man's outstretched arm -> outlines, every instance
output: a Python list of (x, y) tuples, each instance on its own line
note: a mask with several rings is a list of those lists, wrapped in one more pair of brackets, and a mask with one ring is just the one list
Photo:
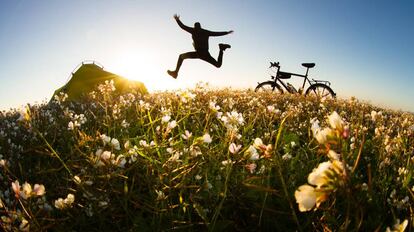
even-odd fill
[(174, 18), (179, 26), (184, 30), (190, 33), (192, 32), (192, 28), (185, 25), (181, 22), (180, 17), (180, 16), (176, 14), (175, 13)]
[(231, 30), (230, 31), (220, 32), (209, 31), (209, 35), (212, 36), (222, 36), (233, 33), (235, 31)]

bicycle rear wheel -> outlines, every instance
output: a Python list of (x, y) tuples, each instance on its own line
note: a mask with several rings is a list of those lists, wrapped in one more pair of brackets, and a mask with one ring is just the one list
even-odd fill
[(273, 81), (267, 81), (265, 82), (259, 83), (255, 89), (255, 92), (273, 92), (282, 94), (283, 92), (283, 91), (279, 85)]
[(313, 84), (306, 90), (305, 95), (308, 96), (313, 96), (319, 99), (327, 100), (336, 98), (336, 95), (332, 89), (328, 86), (324, 84), (320, 83), (315, 83), (317, 84)]

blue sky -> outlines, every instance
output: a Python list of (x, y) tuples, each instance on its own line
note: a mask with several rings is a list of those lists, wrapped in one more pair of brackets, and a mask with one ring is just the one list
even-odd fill
[[(303, 62), (316, 62), (316, 67), (309, 71), (312, 78), (330, 80), (333, 89), (343, 98), (353, 96), (376, 105), (394, 109), (414, 111), (414, 76), (411, 69), (414, 59), (414, 26), (414, 4), (410, 1), (331, 1), (325, 0), (303, 1), (231, 1), (145, 1), (133, 0), (111, 1), (107, 0), (71, 1), (34, 1), (2, 0), (0, 6), (0, 109), (19, 106), (26, 103), (35, 103), (50, 98), (54, 90), (66, 83), (72, 70), (83, 60), (95, 60), (101, 63), (107, 70), (129, 78), (143, 81), (151, 91), (194, 86), (199, 81), (209, 82), (213, 87), (254, 88), (258, 82), (267, 80), (269, 75), (268, 66), (269, 61), (279, 61), (285, 71), (304, 73), (305, 69), (299, 65)], [(199, 60), (185, 60), (178, 78), (174, 80), (166, 74), (166, 70), (174, 68), (179, 54), (193, 49), (190, 35), (178, 27), (172, 17), (176, 12), (184, 23), (191, 26), (198, 20), (204, 28), (217, 31), (235, 30), (234, 34), (210, 39), (210, 52), (214, 58), (218, 53), (218, 43), (230, 43), (232, 48), (225, 51), (223, 66), (219, 69)]]

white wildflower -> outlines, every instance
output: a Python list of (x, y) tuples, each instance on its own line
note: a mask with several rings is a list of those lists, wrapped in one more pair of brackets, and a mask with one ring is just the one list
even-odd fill
[(23, 107), (19, 110), (19, 115), (20, 115), (18, 119), (16, 120), (19, 121), (29, 121), (30, 119), (29, 107), (27, 106)]
[(402, 176), (400, 175), (404, 175), (408, 174), (408, 170), (404, 167), (399, 167), (398, 170), (399, 175)]
[(21, 196), (23, 199), (26, 199), (30, 197), (32, 192), (32, 188), (30, 184), (26, 182), (22, 185), (22, 189)]
[(254, 146), (251, 145), (246, 151), (246, 155), (247, 155), (249, 159), (255, 161), (253, 160), (258, 160), (260, 158), (259, 154)]
[(103, 149), (98, 149), (95, 153), (96, 156), (99, 157), (100, 157), (103, 152)]
[(113, 158), (114, 157), (114, 153), (113, 155), (110, 151), (104, 151), (100, 156), (101, 159), (105, 161), (107, 161)]
[(324, 128), (324, 129), (314, 132), (314, 136), (320, 145), (321, 144), (325, 144), (329, 136), (332, 136), (333, 132), (330, 128)]
[(167, 128), (171, 130), (172, 129), (176, 127), (177, 126), (177, 122), (174, 120), (170, 122), (169, 122), (167, 126)]
[(146, 102), (145, 103), (142, 99), (141, 101), (140, 99), (139, 104), (142, 109), (149, 110), (150, 108), (150, 104)]
[(275, 108), (273, 105), (269, 105), (268, 107), (267, 105), (267, 110), (271, 113), (275, 114), (279, 114), (280, 112), (280, 110)]
[(68, 194), (66, 198), (65, 199), (59, 198), (56, 200), (55, 200), (54, 204), (55, 208), (60, 209), (64, 209), (68, 207), (71, 207), (75, 200), (75, 196), (72, 194)]
[(111, 141), (111, 145), (114, 149), (119, 150), (120, 150), (120, 144), (118, 140), (114, 138), (112, 138)]
[(131, 144), (129, 140), (128, 139), (124, 144), (124, 148), (128, 150), (129, 148), (130, 150)]
[(12, 183), (12, 190), (14, 191), (16, 199), (17, 198), (21, 197), (20, 196), (20, 185), (18, 180), (17, 180), (13, 182)]
[(190, 146), (190, 155), (194, 157), (196, 157), (202, 154), (201, 150), (200, 149), (198, 146)]
[(371, 117), (372, 121), (374, 121), (375, 122), (377, 118), (377, 112), (373, 110), (372, 112), (371, 110)]
[(29, 222), (24, 218), (23, 218), (20, 225), (19, 226), (19, 231), (30, 231), (30, 229)]
[(257, 137), (254, 141), (253, 145), (256, 149), (260, 149), (263, 145), (264, 146), (262, 139), (258, 138)]
[(157, 196), (156, 200), (158, 201), (165, 200), (166, 198), (166, 197), (163, 191), (161, 190), (155, 190), (155, 191), (157, 195)]
[(235, 161), (233, 161), (230, 159), (222, 161), (222, 165), (224, 166), (231, 165), (235, 163)]
[(63, 92), (59, 92), (61, 93), (55, 95), (54, 97), (54, 101), (59, 104), (63, 102), (65, 102), (68, 97), (69, 96), (65, 93)]
[(145, 140), (140, 140), (139, 143), (140, 146), (145, 147), (149, 147), (149, 146)]
[(73, 204), (75, 200), (75, 196), (72, 194), (68, 194), (66, 199), (64, 200), (65, 204), (69, 206)]
[(68, 124), (68, 130), (74, 130), (74, 124), (71, 120)]
[(335, 111), (330, 115), (328, 117), (328, 121), (332, 129), (335, 129), (342, 130), (344, 126), (344, 122), (337, 112)]
[(119, 155), (112, 163), (117, 166), (121, 168), (124, 168), (126, 163), (127, 163), (126, 159), (124, 155)]
[(106, 134), (102, 134), (100, 137), (102, 140), (105, 146), (107, 144), (111, 141), (111, 137), (107, 136)]
[(162, 122), (164, 123), (168, 123), (170, 121), (171, 117), (170, 115), (166, 115), (162, 117)]
[(332, 150), (329, 150), (328, 155), (328, 157), (332, 160), (339, 160), (340, 156), (341, 155)]
[(235, 143), (231, 143), (229, 146), (229, 149), (230, 153), (234, 154), (238, 153), (242, 146), (240, 145), (236, 145)]
[(171, 154), (173, 155), (169, 158), (167, 162), (174, 162), (172, 163), (177, 162), (181, 162), (180, 158), (179, 160), (180, 156), (180, 154), (181, 153), (177, 152), (173, 154)]
[(224, 124), (227, 129), (230, 130), (237, 131), (239, 126), (244, 124), (244, 121), (242, 113), (239, 113), (235, 111), (230, 112), (232, 113), (227, 112), (226, 115), (221, 117), (221, 122), (222, 120)]
[(308, 178), (308, 183), (316, 186), (319, 188), (326, 184), (329, 179), (326, 172), (328, 170), (331, 168), (332, 164), (330, 161), (325, 161), (327, 162), (320, 163), (318, 167), (314, 169), (313, 170), (309, 175)]
[(214, 112), (218, 112), (220, 110), (220, 106), (219, 106), (215, 103), (217, 102), (211, 101), (209, 103), (209, 108)]
[(35, 184), (33, 188), (33, 189), (32, 193), (36, 196), (41, 196), (45, 194), (45, 189), (44, 185), (40, 184)]
[(404, 220), (401, 224), (399, 219), (397, 219), (395, 223), (391, 229), (388, 227), (386, 228), (386, 232), (404, 232), (408, 224), (408, 220), (406, 220), (408, 219)]
[(292, 157), (293, 156), (289, 153), (287, 153), (281, 157), (283, 158), (281, 159), (286, 160), (290, 160)]
[(317, 190), (313, 187), (305, 184), (301, 186), (295, 191), (295, 195), (296, 201), (298, 204), (299, 209), (301, 212), (305, 212), (311, 210), (314, 206), (318, 207), (320, 203), (324, 200), (325, 195), (324, 193)]
[(187, 130), (185, 130), (185, 133), (180, 136), (185, 140), (188, 140), (192, 135), (192, 133)]
[(79, 176), (74, 176), (74, 178), (73, 179), (76, 184), (81, 184), (81, 178), (80, 180)]
[(211, 136), (207, 133), (205, 134), (204, 134), (202, 138), (204, 143), (211, 143), (212, 141)]
[(6, 167), (7, 163), (8, 162), (4, 159), (0, 159), (0, 167)]
[(131, 125), (124, 119), (121, 124), (121, 125), (123, 128), (127, 128)]
[(196, 96), (196, 95), (187, 90), (183, 90), (185, 91), (179, 91), (178, 94), (180, 96), (181, 100), (183, 103), (187, 103), (189, 100), (193, 100)]

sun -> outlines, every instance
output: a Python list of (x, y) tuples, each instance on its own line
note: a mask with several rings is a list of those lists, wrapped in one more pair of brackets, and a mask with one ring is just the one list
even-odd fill
[(111, 59), (111, 63), (104, 67), (109, 71), (126, 78), (131, 80), (135, 80), (143, 82), (149, 91), (168, 90), (178, 89), (180, 85), (179, 81), (174, 80), (166, 74), (167, 67), (164, 66), (157, 58), (154, 54), (141, 52), (137, 53), (131, 52), (126, 52), (110, 58)]

